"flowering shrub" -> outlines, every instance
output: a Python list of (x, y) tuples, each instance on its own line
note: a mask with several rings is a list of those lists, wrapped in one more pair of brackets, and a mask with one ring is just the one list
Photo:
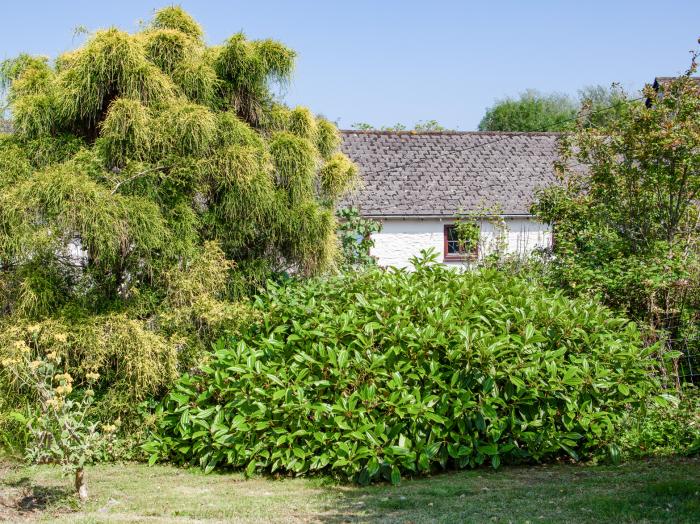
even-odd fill
[[(29, 429), (30, 439), (25, 451), (28, 462), (39, 464), (57, 464), (62, 466), (65, 472), (74, 474), (76, 491), (81, 500), (87, 500), (88, 494), (84, 474), (84, 465), (92, 461), (116, 431), (119, 423), (102, 426), (103, 434), (97, 431), (98, 424), (88, 422), (86, 415), (94, 397), (94, 391), (88, 386), (77, 399), (73, 395), (73, 377), (68, 373), (60, 372), (61, 357), (54, 353), (50, 353), (44, 358), (32, 359), (29, 346), (19, 341), (14, 347), (13, 356), (4, 358), (1, 365), (13, 374), (19, 386), (28, 388), (34, 392), (36, 400), (34, 413), (28, 418), (18, 413), (14, 414), (16, 418), (26, 423)], [(96, 382), (100, 376), (96, 373), (90, 372), (85, 376), (89, 384)]]

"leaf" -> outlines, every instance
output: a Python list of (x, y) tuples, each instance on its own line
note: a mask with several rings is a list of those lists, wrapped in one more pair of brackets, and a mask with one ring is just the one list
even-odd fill
[(477, 448), (478, 451), (486, 455), (492, 456), (493, 455), (498, 455), (499, 451), (498, 444), (494, 443), (483, 445), (478, 445)]
[(247, 478), (251, 478), (254, 474), (256, 470), (257, 465), (255, 460), (251, 460), (246, 467), (245, 472), (245, 474)]
[(401, 475), (399, 469), (395, 466), (393, 466), (391, 470), (391, 477), (390, 477), (392, 485), (399, 485), (401, 480)]
[(18, 422), (24, 425), (28, 424), (29, 420), (26, 416), (19, 412), (15, 411), (9, 413), (9, 418)]

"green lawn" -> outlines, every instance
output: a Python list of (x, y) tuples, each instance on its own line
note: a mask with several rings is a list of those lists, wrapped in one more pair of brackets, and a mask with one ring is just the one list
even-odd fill
[(239, 474), (203, 474), (195, 469), (184, 470), (168, 466), (148, 467), (142, 464), (108, 465), (88, 468), (91, 502), (79, 509), (70, 494), (69, 479), (61, 477), (60, 470), (48, 467), (29, 468), (5, 463), (0, 465), (0, 520), (45, 520), (59, 522), (372, 522), (667, 522), (700, 522), (700, 458), (659, 460), (633, 463), (617, 467), (560, 465), (504, 468), (496, 472), (488, 469), (443, 474), (402, 483), (399, 487), (384, 485), (365, 488), (339, 485), (324, 479), (245, 479)]

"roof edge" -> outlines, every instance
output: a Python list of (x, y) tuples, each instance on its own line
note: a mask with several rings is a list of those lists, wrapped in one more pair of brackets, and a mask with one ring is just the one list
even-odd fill
[(428, 135), (467, 135), (490, 136), (561, 136), (563, 132), (545, 131), (529, 131), (525, 132), (521, 131), (456, 131), (452, 130), (448, 131), (426, 131), (404, 130), (397, 131), (383, 130), (353, 130), (341, 129), (339, 133), (346, 134), (388, 135), (405, 135), (409, 136)]
[[(456, 213), (452, 214), (410, 214), (406, 213), (394, 214), (375, 214), (369, 213), (365, 214), (360, 211), (360, 215), (365, 218), (376, 219), (455, 219), (465, 215)], [(482, 218), (493, 218), (497, 217), (510, 218), (531, 218), (536, 216), (530, 213), (511, 213), (493, 214), (486, 213), (477, 215)]]

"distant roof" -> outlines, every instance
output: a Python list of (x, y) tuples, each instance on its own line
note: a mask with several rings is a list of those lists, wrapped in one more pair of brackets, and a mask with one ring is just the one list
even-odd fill
[(453, 216), (461, 211), (479, 211), (497, 205), (504, 215), (528, 215), (536, 189), (556, 182), (553, 163), (557, 157), (557, 133), (473, 132), (426, 132), (342, 131), (342, 149), (358, 166), (365, 186), (346, 197), (340, 207), (356, 206), (365, 217)]
[[(657, 90), (659, 86), (667, 83), (679, 77), (656, 77), (654, 80), (653, 86), (652, 87)], [(699, 86), (700, 86), (700, 77), (689, 77)]]
[(0, 133), (11, 133), (12, 131), (12, 126), (10, 121), (0, 118)]

